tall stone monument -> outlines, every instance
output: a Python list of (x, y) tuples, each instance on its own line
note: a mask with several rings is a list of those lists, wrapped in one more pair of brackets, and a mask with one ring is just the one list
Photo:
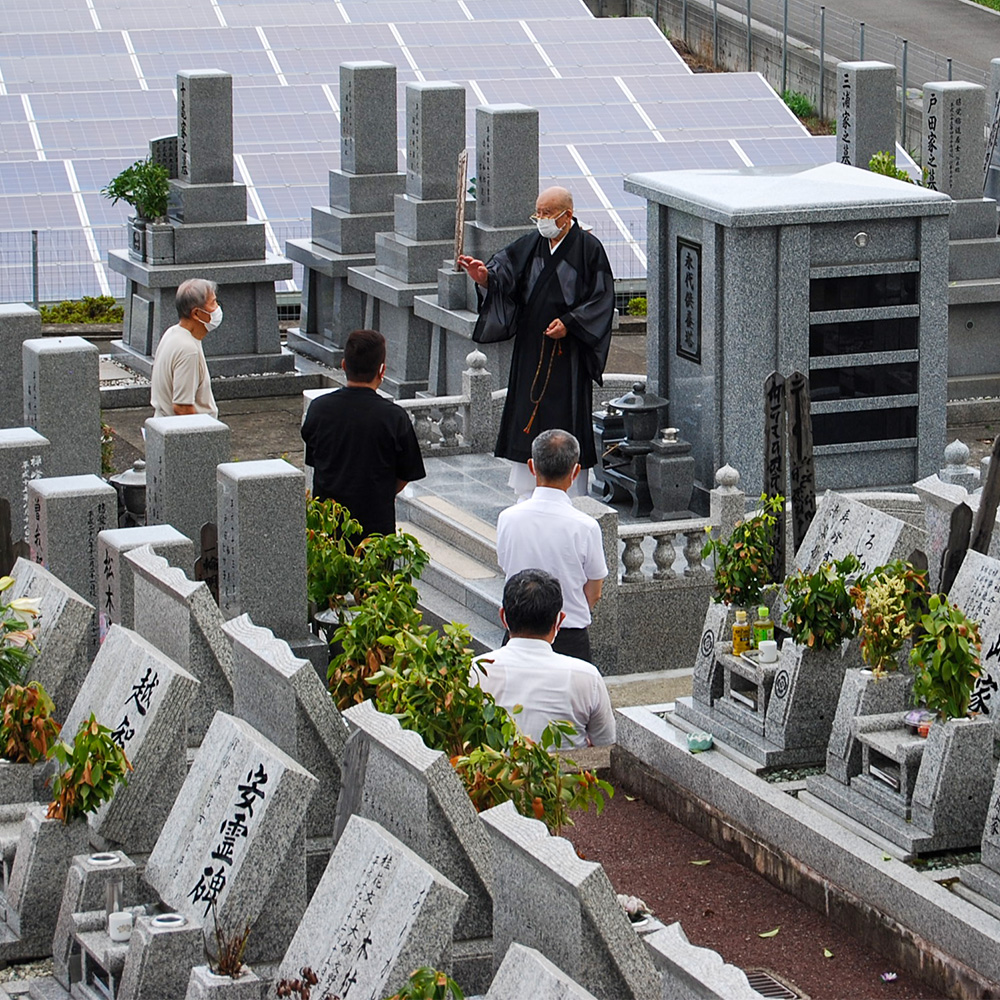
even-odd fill
[[(485, 261), (509, 243), (533, 230), (529, 220), (538, 194), (538, 110), (518, 104), (480, 106), (476, 110), (476, 219), (464, 223), (464, 252)], [(461, 378), (478, 314), (476, 287), (462, 270), (456, 272), (449, 258), (439, 270), (436, 293), (415, 296), (413, 309), (416, 316), (431, 323), (429, 390), (438, 396), (461, 393)], [(505, 386), (514, 341), (508, 341), (480, 347), (487, 357), (487, 368), (493, 375), (493, 389)]]
[(397, 172), (397, 113), (396, 67), (386, 62), (347, 62), (340, 65), (341, 145), (341, 167), (329, 171), (329, 205), (312, 207), (312, 237), (286, 242), (286, 255), (304, 266), (300, 328), (289, 330), (286, 341), (294, 350), (337, 367), (342, 359), (344, 342), (351, 330), (364, 326), (364, 295), (347, 282), (348, 267), (375, 265), (375, 234), (393, 228), (393, 198), (404, 191), (405, 175)]
[(896, 68), (891, 64), (871, 61), (839, 63), (837, 69), (839, 99), (838, 103), (837, 162), (867, 169), (872, 156), (879, 152), (895, 152)]
[(110, 250), (109, 267), (126, 278), (125, 311), (122, 340), (113, 344), (121, 361), (148, 376), (155, 350), (162, 333), (177, 321), (174, 298), (178, 284), (195, 276), (217, 281), (225, 316), (224, 325), (207, 337), (203, 344), (212, 376), (292, 372), (295, 357), (280, 345), (274, 281), (292, 277), (292, 264), (287, 258), (267, 254), (263, 222), (246, 218), (246, 186), (233, 181), (233, 143), (232, 76), (219, 69), (181, 71), (177, 77), (178, 114), (175, 158), (171, 141), (156, 140), (157, 157), (165, 161), (171, 177), (167, 227), (172, 231), (172, 249), (157, 248), (153, 257), (148, 248), (144, 259), (136, 259), (135, 251)]

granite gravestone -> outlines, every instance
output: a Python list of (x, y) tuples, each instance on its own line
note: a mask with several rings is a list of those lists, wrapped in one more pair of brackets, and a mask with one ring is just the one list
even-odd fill
[[(202, 525), (217, 520), (216, 469), (219, 464), (231, 461), (230, 429), (227, 425), (203, 413), (178, 416), (149, 418), (145, 423), (147, 490), (147, 525), (170, 525), (195, 542), (200, 541)], [(190, 573), (194, 560), (184, 569)]]
[(427, 748), (418, 734), (402, 729), (395, 717), (377, 711), (369, 701), (348, 709), (344, 715), (353, 730), (345, 752), (341, 797), (337, 805), (337, 837), (354, 814), (377, 822), (463, 890), (468, 897), (456, 929), (455, 961), (456, 975), (467, 989), (485, 990), (492, 970), (492, 920), (493, 860), (488, 837), (455, 770), (444, 753)]
[(387, 339), (387, 368), (384, 387), (399, 397), (410, 398), (427, 389), (430, 345), (430, 324), (413, 313), (414, 298), (437, 290), (437, 274), (443, 260), (452, 256), (455, 212), (455, 181), (458, 152), (465, 147), (465, 88), (459, 84), (438, 81), (406, 85), (407, 165), (405, 193), (395, 196), (394, 231), (375, 235), (375, 267), (351, 267), (348, 272), (348, 283), (367, 297), (365, 325), (379, 329)]
[(308, 883), (311, 890), (317, 884), (332, 851), (335, 813), (330, 804), (336, 802), (341, 790), (341, 771), (347, 727), (310, 661), (295, 657), (286, 642), (275, 637), (269, 629), (255, 626), (247, 614), (226, 622), (222, 629), (233, 643), (234, 663), (234, 714), (248, 722), (316, 777), (324, 793), (314, 798), (306, 812)]
[(896, 67), (885, 62), (841, 62), (837, 68), (839, 99), (838, 105), (837, 162), (867, 169), (872, 156), (882, 151), (895, 155), (895, 127)]
[(14, 543), (29, 538), (29, 521), (28, 482), (42, 475), (43, 457), (49, 449), (49, 440), (30, 427), (13, 427), (0, 430), (0, 496), (9, 502), (11, 510), (11, 536)]
[(190, 567), (194, 561), (194, 547), (191, 540), (169, 525), (150, 525), (139, 527), (109, 529), (98, 534), (99, 618), (102, 641), (112, 623), (134, 628), (134, 583), (130, 564), (122, 558), (124, 552), (146, 545), (177, 567)]
[(204, 348), (212, 376), (293, 372), (295, 357), (280, 344), (274, 281), (293, 277), (291, 261), (267, 253), (264, 223), (246, 218), (246, 186), (233, 181), (233, 130), (232, 75), (217, 69), (185, 70), (177, 74), (177, 164), (171, 173), (168, 215), (173, 244), (166, 255), (146, 252), (144, 260), (135, 260), (127, 250), (111, 250), (108, 266), (125, 277), (123, 338), (112, 344), (122, 362), (148, 376), (160, 336), (176, 319), (175, 298), (177, 286), (189, 278), (205, 278), (217, 282), (225, 313), (224, 325), (205, 340)]
[(464, 893), (401, 842), (375, 823), (354, 815), (341, 835), (329, 864), (278, 970), (279, 977), (298, 978), (301, 967), (310, 966), (318, 978), (313, 994), (382, 998), (401, 989), (414, 969), (424, 964), (450, 972), (449, 959), (454, 926), (466, 897)]
[[(36, 559), (67, 585), (96, 607), (99, 593), (97, 555), (98, 533), (116, 524), (117, 496), (113, 487), (94, 474), (32, 480), (27, 484), (31, 521), (30, 543)], [(89, 638), (89, 653), (95, 655), (99, 641), (98, 623), (95, 617)]]
[(981, 862), (960, 867), (960, 883), (999, 906), (1000, 904), (1000, 770), (994, 780), (981, 842)]
[(232, 711), (232, 649), (222, 630), (223, 619), (205, 583), (193, 583), (181, 570), (170, 567), (165, 559), (145, 546), (123, 554), (133, 578), (134, 588), (135, 631), (200, 681), (198, 694), (188, 714), (187, 737), (189, 747), (199, 747), (216, 711)]
[(602, 867), (579, 858), (570, 841), (551, 836), (543, 823), (522, 817), (509, 802), (479, 814), (488, 830), (494, 853), (494, 955), (497, 968), (514, 940), (537, 950), (596, 997), (614, 996), (617, 1000), (659, 1000), (663, 994), (661, 977), (628, 920)]
[[(485, 261), (513, 241), (533, 230), (528, 217), (533, 213), (538, 190), (538, 110), (517, 104), (479, 106), (476, 110), (476, 139), (475, 218), (464, 225), (464, 252)], [(436, 294), (420, 295), (413, 300), (414, 314), (432, 324), (429, 388), (436, 396), (463, 392), (461, 376), (471, 347), (471, 336), (479, 316), (476, 288), (464, 271), (456, 271), (450, 258), (438, 272)], [(494, 390), (505, 386), (514, 341), (482, 345)]]
[(25, 340), (41, 338), (41, 324), (39, 312), (26, 304), (4, 303), (0, 305), (0, 352), (6, 360), (0, 368), (0, 429), (20, 426), (23, 420), (23, 375), (22, 348)]
[(286, 255), (304, 266), (300, 328), (288, 331), (287, 342), (294, 350), (338, 367), (348, 332), (364, 326), (364, 296), (347, 282), (347, 267), (375, 265), (375, 233), (391, 231), (393, 224), (393, 198), (404, 190), (406, 176), (397, 172), (396, 66), (385, 62), (347, 62), (340, 65), (340, 95), (341, 167), (329, 172), (329, 206), (313, 206), (311, 238), (286, 242)]
[(100, 438), (101, 440), (99, 354), (96, 347), (79, 336), (24, 340), (22, 349), (23, 371), (23, 422), (47, 438), (51, 445), (46, 458), (46, 475), (60, 477), (101, 473)]
[[(948, 194), (957, 201), (972, 199), (982, 201), (983, 185), (983, 138), (985, 119), (985, 92), (982, 86), (960, 81), (925, 82), (923, 91), (924, 119), (923, 167), (926, 173), (925, 187)], [(995, 225), (995, 203), (993, 209)]]
[(253, 926), (247, 962), (276, 960), (283, 954), (305, 908), (306, 894), (303, 827), (306, 809), (318, 786), (316, 779), (246, 722), (219, 711), (215, 717), (148, 860), (144, 877), (166, 905), (187, 917), (205, 921), (215, 904), (220, 925), (235, 927), (249, 921)]
[(11, 573), (15, 581), (9, 597), (32, 597), (40, 599), (38, 654), (32, 659), (27, 675), (27, 681), (38, 681), (52, 697), (56, 707), (55, 716), (62, 721), (72, 705), (90, 666), (89, 643), (91, 634), (96, 627), (96, 608), (40, 565), (19, 557)]
[(596, 1000), (593, 994), (582, 988), (537, 950), (514, 942), (510, 946), (483, 1000), (521, 1000), (529, 995), (534, 1000)]
[(137, 634), (114, 624), (103, 643), (63, 726), (70, 740), (93, 712), (98, 721), (112, 729), (112, 738), (125, 753), (134, 768), (126, 785), (118, 787), (113, 797), (88, 818), (91, 828), (102, 840), (132, 855), (151, 851), (187, 774), (187, 719), (190, 706), (197, 695), (198, 680)]

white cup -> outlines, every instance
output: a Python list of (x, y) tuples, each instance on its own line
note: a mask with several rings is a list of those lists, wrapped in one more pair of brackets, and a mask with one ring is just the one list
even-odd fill
[(759, 654), (759, 661), (762, 663), (772, 663), (777, 662), (778, 657), (776, 640), (763, 640), (758, 644)]
[(125, 942), (129, 941), (131, 935), (133, 924), (133, 913), (126, 911), (115, 911), (108, 915), (108, 934), (112, 941), (119, 942)]

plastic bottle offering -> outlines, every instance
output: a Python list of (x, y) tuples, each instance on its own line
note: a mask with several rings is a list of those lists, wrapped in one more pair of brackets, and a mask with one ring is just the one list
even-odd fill
[(736, 620), (732, 628), (732, 653), (737, 656), (748, 651), (751, 647), (751, 627), (747, 619), (747, 612), (743, 610), (737, 610), (735, 614)]
[(774, 640), (774, 625), (769, 616), (769, 610), (766, 605), (758, 607), (758, 618), (754, 621), (752, 631), (752, 644), (753, 648), (758, 648), (761, 641), (770, 640)]

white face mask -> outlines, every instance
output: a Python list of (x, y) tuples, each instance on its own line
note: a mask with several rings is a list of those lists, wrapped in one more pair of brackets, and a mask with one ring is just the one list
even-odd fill
[(202, 309), (203, 312), (209, 312), (210, 319), (204, 323), (208, 332), (213, 331), (219, 327), (223, 320), (223, 311), (221, 307), (217, 305), (215, 309), (211, 311)]
[(560, 234), (560, 227), (556, 219), (544, 218), (536, 219), (536, 225), (540, 236), (549, 239), (557, 238)]

